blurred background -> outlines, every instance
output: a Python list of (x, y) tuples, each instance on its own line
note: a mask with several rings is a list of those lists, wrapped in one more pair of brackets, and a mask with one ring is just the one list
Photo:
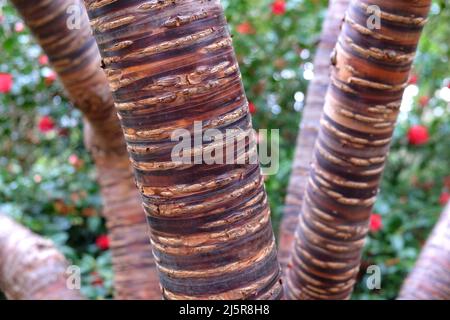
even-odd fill
[[(92, 161), (83, 144), (81, 113), (71, 106), (45, 56), (11, 5), (5, 0), (0, 1), (0, 212), (11, 216), (36, 232), (52, 239), (69, 260), (80, 266), (83, 274), (82, 292), (90, 299), (112, 298), (112, 273), (108, 239), (101, 214), (101, 200)], [(359, 283), (353, 295), (353, 299), (391, 299), (395, 297), (403, 280), (412, 267), (432, 227), (450, 196), (450, 35), (449, 31), (450, 5), (447, 0), (435, 0), (431, 9), (430, 20), (424, 31), (413, 71), (403, 100), (400, 118), (378, 200), (372, 217), (370, 234), (365, 247), (362, 270), (373, 264), (380, 265), (383, 274), (381, 290), (369, 291), (365, 285), (365, 272), (361, 272)], [(313, 59), (328, 1), (317, 0), (222, 0), (229, 22), (248, 97), (251, 103), (254, 126), (258, 129), (280, 129), (280, 169), (277, 175), (267, 177), (266, 184), (272, 209), (274, 224), (277, 232), (283, 209), (283, 205), (297, 134), (309, 82), (314, 76)]]

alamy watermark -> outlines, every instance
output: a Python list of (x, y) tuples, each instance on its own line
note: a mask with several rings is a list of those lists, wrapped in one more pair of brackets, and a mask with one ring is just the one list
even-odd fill
[(215, 128), (206, 128), (201, 121), (195, 121), (193, 127), (192, 131), (185, 129), (175, 129), (171, 135), (171, 141), (176, 143), (171, 152), (171, 160), (174, 164), (180, 165), (204, 164), (208, 165), (223, 164), (232, 165), (261, 164), (263, 175), (273, 175), (277, 173), (279, 169), (279, 129), (274, 129), (270, 130), (264, 129), (257, 131), (251, 128), (245, 129), (238, 128), (228, 129), (222, 131)]
[(66, 269), (65, 273), (67, 277), (66, 282), (66, 287), (70, 290), (80, 290), (81, 288), (81, 270), (79, 266), (75, 265), (71, 265)]
[(66, 10), (68, 17), (66, 21), (66, 25), (69, 30), (80, 30), (81, 28), (82, 15), (85, 14), (84, 9), (84, 7), (80, 4), (81, 5), (72, 4), (74, 5), (69, 5)]
[(366, 273), (370, 275), (368, 276), (366, 281), (366, 285), (369, 290), (380, 290), (381, 288), (381, 277), (382, 273), (381, 272), (381, 268), (377, 265), (371, 265), (367, 268)]
[(371, 5), (366, 8), (366, 14), (369, 15), (369, 16), (366, 22), (367, 28), (370, 30), (377, 30), (381, 29), (381, 10), (379, 6), (375, 5)]

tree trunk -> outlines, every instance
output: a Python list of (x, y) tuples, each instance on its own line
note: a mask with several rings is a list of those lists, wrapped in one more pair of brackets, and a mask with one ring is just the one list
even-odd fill
[(98, 179), (103, 197), (104, 207), (103, 213), (106, 218), (111, 244), (115, 277), (115, 298), (120, 299), (157, 299), (161, 298), (157, 274), (150, 247), (145, 216), (142, 207), (139, 194), (134, 184), (132, 168), (130, 167), (122, 130), (116, 114), (112, 97), (105, 74), (100, 67), (101, 59), (89, 26), (89, 21), (82, 2), (78, 0), (53, 0), (43, 1), (11, 0), (18, 10), (48, 56), (51, 63), (63, 84), (74, 105), (82, 111), (85, 119), (85, 142), (92, 154), (97, 167)]
[[(430, 7), (430, 0), (407, 1), (365, 0), (353, 0), (349, 6), (332, 61), (333, 66), (330, 86), (327, 94), (304, 200), (296, 235), (296, 240), (287, 272), (286, 291), (289, 299), (346, 299), (350, 297), (360, 264), (361, 252), (368, 229), (368, 223), (383, 171), (402, 97), (423, 25)], [(379, 29), (370, 10), (376, 9), (372, 5), (378, 6), (381, 19)]]
[(78, 300), (83, 299), (78, 289), (71, 290), (67, 285), (69, 281), (67, 272), (69, 264), (51, 241), (45, 239), (33, 233), (4, 215), (0, 214), (0, 288), (5, 294), (8, 299), (21, 300)]
[[(88, 11), (125, 134), (138, 185), (141, 192), (151, 231), (151, 237), (165, 299), (275, 299), (281, 296), (280, 270), (278, 264), (267, 199), (258, 164), (236, 164), (237, 154), (231, 154), (235, 164), (207, 164), (202, 161), (196, 164), (174, 161), (171, 152), (178, 143), (170, 139), (175, 129), (186, 129), (192, 138), (195, 121), (202, 121), (202, 134), (207, 129), (217, 129), (223, 134), (226, 129), (251, 130), (248, 106), (220, 1), (182, 0), (146, 1), (85, 0)], [(215, 143), (220, 147), (224, 147), (224, 140), (195, 142), (194, 154), (199, 154)]]
[(326, 17), (323, 24), (323, 28), (316, 54), (314, 60), (314, 78), (308, 86), (307, 99), (302, 115), (302, 119), (300, 125), (300, 130), (297, 138), (296, 151), (293, 162), (292, 171), (290, 178), (280, 231), (279, 242), (279, 259), (284, 272), (287, 265), (295, 236), (295, 230), (298, 223), (298, 214), (301, 210), (306, 185), (313, 153), (314, 146), (316, 141), (326, 93), (330, 80), (330, 58), (338, 38), (340, 27), (342, 23), (346, 9), (350, 0), (330, 0)]
[(450, 300), (450, 205), (445, 210), (424, 247), (415, 267), (405, 282), (399, 296), (399, 300)]

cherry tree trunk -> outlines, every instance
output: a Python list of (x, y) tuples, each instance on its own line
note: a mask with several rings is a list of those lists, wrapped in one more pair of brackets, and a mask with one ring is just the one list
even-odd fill
[[(266, 194), (258, 163), (237, 164), (238, 153), (231, 154), (232, 162), (207, 164), (204, 160), (193, 164), (174, 160), (171, 154), (178, 142), (170, 138), (176, 129), (184, 129), (193, 140), (195, 121), (202, 122), (201, 135), (208, 129), (216, 129), (223, 134), (228, 129), (233, 132), (249, 132), (252, 127), (246, 99), (225, 18), (219, 1), (183, 0), (144, 1), (86, 0), (86, 5), (125, 134), (126, 141), (151, 230), (151, 239), (165, 299), (275, 299), (281, 297), (280, 273)], [(189, 155), (197, 155), (214, 145), (224, 147), (224, 140), (205, 140), (200, 137), (200, 143), (189, 151)]]
[(301, 212), (294, 247), (287, 271), (285, 292), (288, 299), (346, 299), (350, 297), (360, 265), (361, 253), (368, 230), (369, 220), (388, 153), (404, 89), (407, 84), (411, 66), (422, 29), (425, 23), (431, 0), (410, 1), (404, 0), (393, 1), (381, 0), (352, 0), (348, 8), (332, 61), (331, 83), (325, 99), (325, 104)]
[(400, 300), (450, 300), (450, 208), (450, 204), (445, 210), (424, 247), (414, 268), (402, 287), (399, 297)]
[(85, 119), (85, 142), (93, 156), (96, 166), (104, 204), (103, 214), (106, 218), (111, 245), (115, 278), (115, 298), (120, 299), (161, 299), (158, 279), (149, 241), (147, 225), (139, 194), (134, 184), (133, 171), (129, 164), (128, 155), (120, 123), (117, 117), (110, 89), (104, 72), (101, 68), (101, 58), (90, 28), (88, 18), (82, 2), (78, 0), (49, 0), (43, 1), (11, 0), (18, 10), (48, 56), (52, 66), (57, 73), (75, 107), (81, 110)]
[(83, 299), (78, 289), (67, 285), (72, 283), (68, 277), (69, 275), (66, 271), (68, 270), (69, 264), (64, 257), (57, 249), (52, 242), (39, 236), (0, 213), (0, 290), (5, 293), (7, 299), (22, 300), (78, 300)]
[(332, 53), (335, 47), (346, 9), (350, 0), (330, 0), (327, 14), (324, 21), (320, 40), (314, 60), (314, 79), (309, 83), (306, 102), (302, 115), (299, 132), (297, 139), (296, 149), (283, 214), (282, 222), (280, 227), (279, 244), (279, 258), (283, 271), (284, 271), (289, 259), (289, 255), (295, 238), (295, 232), (298, 221), (298, 215), (301, 210), (305, 188), (306, 186), (315, 143), (317, 138), (320, 121), (325, 100), (325, 96), (330, 80), (330, 61)]

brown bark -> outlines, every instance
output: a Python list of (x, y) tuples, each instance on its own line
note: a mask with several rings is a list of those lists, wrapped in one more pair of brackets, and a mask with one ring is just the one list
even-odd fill
[[(109, 232), (115, 277), (115, 298), (120, 299), (157, 299), (161, 297), (157, 276), (147, 232), (146, 218), (142, 208), (139, 194), (135, 187), (122, 130), (116, 114), (112, 97), (105, 74), (100, 67), (101, 59), (94, 38), (92, 37), (88, 19), (82, 2), (78, 0), (42, 0), (38, 1), (12, 0), (14, 4), (46, 53), (74, 105), (82, 111), (85, 119), (85, 141), (93, 156), (97, 169), (104, 205), (103, 213), (106, 218)], [(70, 29), (67, 23), (77, 22), (73, 18), (80, 18), (80, 28)], [(81, 13), (80, 17), (70, 8), (79, 8)]]
[(0, 290), (5, 293), (7, 299), (22, 300), (79, 300), (83, 298), (78, 290), (71, 290), (67, 285), (68, 280), (66, 271), (69, 264), (64, 257), (57, 249), (52, 242), (33, 233), (4, 215), (0, 214)]
[[(408, 80), (409, 73), (423, 25), (425, 24), (431, 1), (427, 0), (410, 1), (404, 0), (393, 1), (379, 0), (353, 0), (349, 6), (332, 61), (333, 66), (330, 86), (327, 94), (304, 200), (296, 234), (296, 241), (287, 272), (286, 293), (289, 299), (346, 299), (351, 295), (360, 263), (361, 252), (368, 229), (369, 219), (379, 186), (379, 182), (383, 171), (403, 92)], [(381, 29), (368, 29), (367, 20), (371, 14), (367, 12), (368, 5), (377, 5), (381, 10)]]
[(413, 270), (405, 282), (399, 296), (399, 300), (450, 300), (450, 204), (444, 211), (423, 249)]
[[(160, 274), (165, 299), (275, 299), (281, 296), (280, 273), (266, 195), (258, 164), (186, 164), (172, 161), (171, 151), (178, 143), (169, 138), (175, 129), (187, 129), (192, 136), (194, 121), (202, 121), (203, 130), (214, 128), (223, 132), (227, 129), (251, 130), (251, 122), (237, 64), (221, 6), (218, 0), (209, 1), (195, 0), (126, 1), (106, 0), (85, 0), (88, 11), (125, 134), (126, 140), (150, 225), (153, 248)], [(194, 152), (203, 151), (215, 143), (223, 147), (224, 141), (218, 140), (210, 143), (203, 141)]]
[(289, 259), (289, 255), (292, 248), (295, 237), (295, 230), (298, 223), (298, 214), (301, 210), (306, 185), (313, 153), (314, 146), (316, 141), (326, 93), (330, 80), (330, 61), (332, 52), (335, 47), (346, 9), (350, 0), (330, 0), (326, 17), (324, 21), (320, 40), (314, 60), (314, 79), (309, 83), (306, 102), (302, 115), (299, 132), (297, 139), (296, 149), (283, 214), (282, 222), (280, 227), (279, 244), (279, 258), (283, 271), (284, 271)]

